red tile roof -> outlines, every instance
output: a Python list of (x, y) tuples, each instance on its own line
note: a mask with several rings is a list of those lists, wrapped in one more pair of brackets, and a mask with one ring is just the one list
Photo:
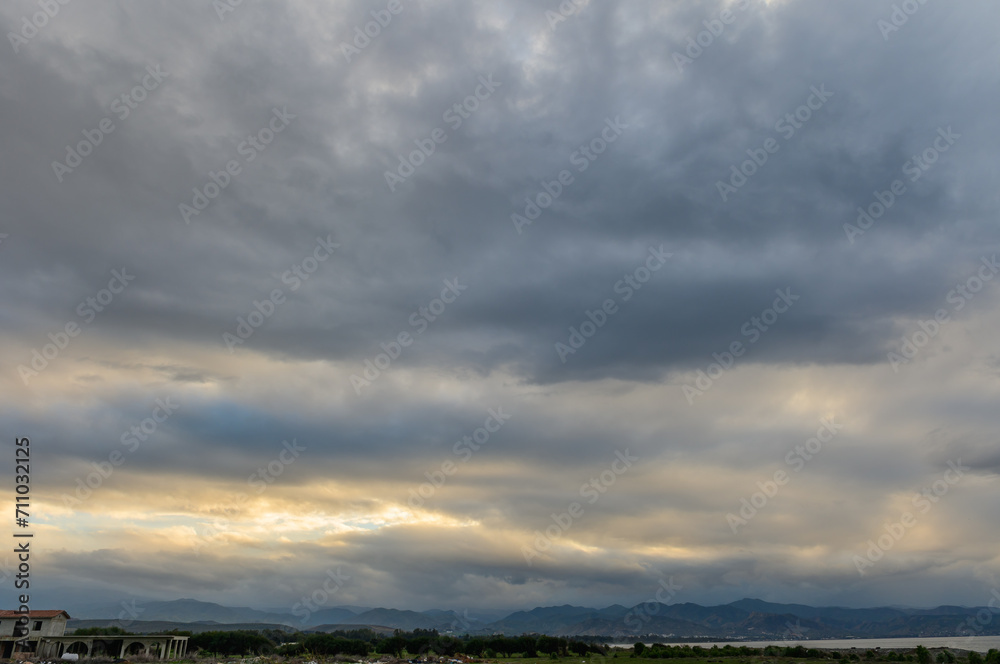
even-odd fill
[[(70, 616), (65, 610), (32, 610), (28, 613), (30, 618), (51, 618), (63, 615), (69, 620)], [(24, 614), (17, 611), (7, 610), (0, 610), (0, 618), (16, 618), (20, 617)]]

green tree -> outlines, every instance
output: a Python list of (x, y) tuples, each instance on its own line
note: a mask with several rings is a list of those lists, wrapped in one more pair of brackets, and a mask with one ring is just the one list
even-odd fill
[(537, 658), (536, 641), (535, 637), (528, 635), (524, 635), (516, 638), (517, 644), (515, 647), (518, 652), (522, 653), (523, 657), (528, 658)]
[(633, 647), (634, 653), (636, 656), (641, 657), (646, 648), (645, 644), (641, 642), (636, 642)]
[(336, 655), (341, 654), (363, 656), (367, 656), (371, 650), (370, 644), (360, 639), (348, 639), (330, 634), (313, 634), (306, 638), (303, 645), (310, 653), (322, 655)]
[(446, 635), (442, 635), (437, 637), (433, 644), (432, 649), (439, 655), (447, 657), (451, 657), (460, 651), (463, 644), (461, 640), (453, 636)]
[(476, 657), (481, 656), (486, 648), (486, 640), (480, 637), (474, 637), (467, 641), (464, 646), (464, 654)]
[(378, 652), (385, 654), (390, 654), (398, 658), (402, 656), (403, 651), (406, 645), (405, 639), (401, 636), (397, 634), (392, 637), (386, 638), (379, 642), (378, 647)]
[(916, 651), (917, 661), (921, 664), (930, 664), (931, 660), (931, 655), (927, 648), (921, 645), (917, 645)]
[(510, 657), (514, 651), (513, 646), (513, 640), (503, 636), (498, 635), (496, 636), (491, 636), (487, 642), (487, 648), (498, 654), (501, 654), (505, 657)]
[(227, 655), (265, 654), (273, 651), (274, 645), (269, 639), (257, 632), (245, 630), (236, 630), (234, 631), (211, 631), (193, 635), (189, 641), (189, 646), (210, 652)]
[(432, 637), (425, 634), (420, 634), (415, 629), (411, 636), (406, 639), (406, 645), (405, 649), (406, 653), (412, 656), (422, 656), (428, 654), (431, 649), (432, 643)]
[(303, 655), (305, 652), (305, 646), (301, 643), (286, 643), (276, 648), (276, 654), (288, 657), (297, 657)]
[(556, 654), (558, 655), (560, 647), (559, 639), (558, 638), (546, 635), (542, 635), (538, 637), (536, 644), (536, 648), (539, 653), (548, 654)]
[(131, 633), (126, 631), (120, 627), (116, 626), (111, 626), (109, 627), (99, 627), (81, 628), (74, 631), (72, 635), (79, 636), (90, 636), (113, 635), (130, 635)]

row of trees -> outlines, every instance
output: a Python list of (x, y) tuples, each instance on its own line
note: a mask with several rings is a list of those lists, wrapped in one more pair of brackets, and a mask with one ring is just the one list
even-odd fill
[(347, 638), (333, 634), (312, 634), (300, 642), (286, 644), (277, 649), (278, 654), (296, 656), (308, 653), (315, 655), (335, 655), (339, 654), (361, 656), (368, 656), (372, 651), (372, 644), (364, 640)]
[[(977, 652), (971, 650), (968, 654), (968, 664), (1000, 664), (1000, 652), (996, 649), (990, 649), (985, 656)], [(923, 646), (918, 646), (916, 650), (916, 657), (919, 664), (930, 664), (932, 660), (929, 650)], [(956, 660), (955, 656), (949, 651), (941, 651), (935, 659), (940, 664), (953, 664)]]
[[(860, 662), (861, 658), (858, 654), (845, 655), (813, 648), (808, 649), (801, 645), (785, 647), (775, 646), (767, 646), (763, 650), (749, 647), (726, 645), (721, 648), (714, 646), (709, 649), (696, 645), (672, 646), (656, 643), (648, 647), (642, 642), (634, 644), (633, 652), (636, 657), (653, 658), (701, 658), (714, 656), (733, 657), (742, 657), (761, 654), (768, 657), (781, 657), (803, 659), (838, 659), (843, 663)], [(932, 658), (929, 650), (923, 646), (918, 646), (913, 654), (898, 653), (894, 651), (880, 652), (869, 650), (865, 653), (865, 659), (895, 662), (917, 662), (917, 664), (932, 664)], [(985, 656), (975, 651), (968, 652), (968, 664), (1000, 664), (1000, 651), (992, 648)], [(955, 664), (958, 660), (953, 653), (946, 650), (939, 652), (935, 659), (938, 664)]]
[[(378, 654), (415, 657), (430, 654), (449, 657), (459, 654), (485, 658), (518, 656), (527, 657), (608, 654), (609, 649), (603, 644), (543, 635), (502, 636), (463, 636), (441, 635), (435, 630), (396, 631), (392, 636), (384, 636), (368, 628), (309, 634), (271, 630), (261, 632), (241, 630), (204, 632), (190, 637), (190, 647), (221, 655), (278, 654), (294, 656), (308, 654), (329, 656), (341, 654), (355, 656)], [(670, 646), (658, 643), (648, 647), (637, 642), (633, 648), (634, 656), (646, 658), (702, 658), (714, 656), (743, 657), (758, 655), (804, 659), (839, 659), (846, 664), (861, 660), (855, 653), (848, 656), (799, 645), (792, 647), (769, 646), (763, 649), (729, 645), (709, 648), (696, 645)], [(918, 645), (914, 654), (867, 651), (864, 659), (923, 664), (934, 664), (927, 648)], [(985, 656), (974, 651), (968, 654), (968, 664), (1000, 664), (1000, 652), (992, 648)], [(126, 633), (118, 628), (93, 628), (75, 633), (118, 635)], [(956, 664), (956, 658), (952, 653), (944, 651), (937, 656), (938, 664)], [(190, 632), (172, 632), (189, 636)]]
[(212, 653), (223, 655), (267, 654), (274, 651), (275, 645), (271, 640), (259, 632), (244, 630), (235, 630), (233, 631), (212, 631), (204, 632), (191, 636), (189, 640), (189, 648), (196, 648)]
[(996, 649), (990, 649), (984, 658), (979, 652), (970, 652), (968, 659), (969, 664), (1000, 664), (1000, 650)]
[(132, 633), (128, 632), (122, 628), (117, 626), (113, 626), (109, 627), (101, 627), (79, 628), (74, 631), (72, 635), (81, 636), (114, 636), (131, 635)]
[(373, 653), (392, 655), (396, 657), (425, 655), (450, 656), (461, 654), (479, 657), (513, 656), (518, 655), (526, 657), (579, 655), (584, 656), (590, 653), (605, 653), (608, 649), (600, 644), (543, 635), (468, 637), (458, 637), (440, 634), (435, 630), (397, 631), (388, 638), (366, 628), (320, 634), (286, 633), (239, 631), (220, 631), (204, 632), (191, 637), (189, 646), (221, 655), (276, 654), (295, 656), (311, 653), (317, 655), (344, 655), (366, 656)]
[(722, 647), (714, 646), (707, 648), (697, 645), (686, 645), (672, 646), (656, 643), (648, 647), (640, 642), (634, 645), (633, 649), (636, 656), (648, 658), (701, 658), (714, 656), (735, 657), (743, 657), (761, 655), (772, 657), (782, 657), (808, 659), (838, 658), (838, 655), (815, 649), (807, 649), (799, 644), (793, 647), (768, 646), (762, 649), (745, 646), (726, 645)]
[[(759, 649), (754, 649), (744, 646), (738, 647), (727, 645), (721, 648), (715, 647), (709, 649), (696, 645), (672, 646), (656, 643), (649, 647), (643, 643), (639, 642), (634, 645), (633, 649), (636, 656), (648, 658), (703, 658), (709, 656), (724, 656), (728, 657), (756, 655), (760, 653)], [(777, 656), (781, 653), (764, 653), (770, 656)], [(805, 655), (790, 655), (794, 656), (805, 657)]]

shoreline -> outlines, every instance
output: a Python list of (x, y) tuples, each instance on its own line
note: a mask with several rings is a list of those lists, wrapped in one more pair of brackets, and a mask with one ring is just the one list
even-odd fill
[(1000, 650), (1000, 635), (976, 635), (959, 637), (943, 636), (892, 637), (882, 638), (846, 638), (820, 639), (740, 641), (724, 640), (702, 641), (685, 641), (638, 639), (631, 643), (614, 642), (606, 645), (617, 648), (632, 648), (635, 642), (641, 641), (648, 647), (656, 643), (669, 646), (698, 646), (710, 651), (715, 646), (746, 647), (756, 649), (763, 649), (769, 646), (776, 646), (781, 648), (798, 646), (847, 653), (871, 650), (880, 651), (907, 651), (922, 645), (930, 650), (939, 650), (944, 649), (964, 652), (975, 651), (983, 654), (994, 648)]

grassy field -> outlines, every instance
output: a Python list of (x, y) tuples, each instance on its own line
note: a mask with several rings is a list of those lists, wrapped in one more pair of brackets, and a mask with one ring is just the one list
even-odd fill
[[(696, 657), (673, 660), (656, 659), (640, 657), (619, 656), (618, 658), (606, 657), (564, 657), (554, 660), (547, 657), (541, 658), (499, 658), (493, 661), (503, 664), (582, 664), (650, 664), (665, 664), (672, 662), (679, 664), (779, 664), (792, 663), (799, 664), (818, 660), (805, 660), (792, 658), (759, 656), (742, 656), (726, 657), (720, 656), (700, 658)], [(836, 660), (820, 660), (829, 663)]]
[(768, 663), (775, 664), (789, 662), (807, 662), (824, 661), (828, 663), (835, 660), (808, 660), (771, 656), (717, 656), (695, 657), (679, 659), (669, 659), (637, 657), (619, 653), (618, 657), (589, 655), (585, 657), (573, 656), (552, 659), (548, 657), (528, 658), (499, 658), (489, 661), (495, 661), (501, 664), (763, 664)]
[[(557, 659), (547, 657), (526, 658), (518, 657), (490, 659), (486, 661), (502, 664), (814, 664), (840, 662), (852, 664), (862, 664), (880, 662), (900, 662), (900, 664), (910, 661), (916, 664), (916, 658), (911, 654), (913, 649), (901, 649), (899, 653), (889, 656), (889, 651), (883, 651), (868, 659), (865, 651), (840, 651), (833, 649), (823, 649), (821, 658), (809, 657), (789, 657), (773, 654), (765, 655), (763, 650), (754, 650), (755, 654), (718, 653), (701, 656), (674, 658), (655, 658), (635, 656), (629, 652), (618, 651), (616, 658), (612, 655), (601, 656), (597, 655), (561, 657)], [(967, 659), (956, 650), (953, 664), (967, 664)]]

